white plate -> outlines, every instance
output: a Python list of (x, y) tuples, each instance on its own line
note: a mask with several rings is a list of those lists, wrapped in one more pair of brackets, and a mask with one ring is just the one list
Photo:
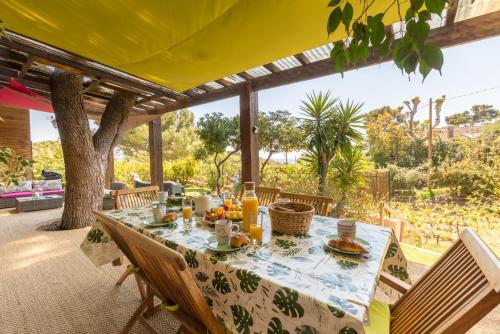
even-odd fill
[(153, 217), (147, 217), (143, 222), (143, 224), (147, 227), (152, 228), (156, 227), (160, 227), (168, 225), (173, 223), (175, 222), (155, 222)]
[(362, 253), (347, 251), (336, 248), (329, 245), (329, 241), (333, 239), (338, 239), (338, 236), (335, 234), (331, 235), (329, 235), (328, 238), (323, 239), (322, 241), (325, 247), (329, 250), (334, 251), (345, 254), (352, 255), (365, 255), (371, 252), (371, 246), (368, 242), (363, 239), (359, 238), (354, 238), (354, 242), (355, 241), (367, 249), (368, 253)]
[(233, 247), (229, 244), (225, 245), (219, 245), (215, 236), (210, 236), (212, 237), (207, 238), (206, 243), (207, 241), (207, 248), (211, 250), (216, 252), (227, 253), (233, 252), (238, 250), (244, 247), (244, 246), (236, 248), (237, 247)]

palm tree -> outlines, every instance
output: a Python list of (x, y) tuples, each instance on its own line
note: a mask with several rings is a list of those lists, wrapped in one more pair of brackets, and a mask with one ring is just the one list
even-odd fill
[(366, 185), (366, 172), (372, 169), (372, 165), (367, 161), (365, 159), (363, 152), (358, 147), (347, 147), (342, 153), (337, 155), (331, 164), (331, 171), (330, 176), (332, 181), (340, 193), (340, 197), (334, 210), (334, 217), (341, 217), (345, 208), (348, 192), (352, 190)]
[(331, 91), (315, 93), (313, 90), (312, 94), (307, 94), (307, 100), (302, 102), (301, 109), (304, 115), (302, 128), (309, 141), (308, 150), (305, 160), (313, 164), (313, 168), (318, 177), (318, 194), (324, 194), (329, 164), (339, 151), (343, 151), (362, 139), (362, 135), (359, 130), (362, 126), (364, 115), (359, 114), (363, 105), (348, 101), (344, 104), (331, 96)]

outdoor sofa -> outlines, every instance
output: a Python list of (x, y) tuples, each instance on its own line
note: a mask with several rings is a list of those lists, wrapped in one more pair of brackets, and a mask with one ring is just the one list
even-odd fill
[(56, 180), (28, 180), (20, 182), (19, 185), (10, 185), (6, 190), (0, 185), (0, 209), (16, 207), (16, 198), (28, 197), (32, 196), (32, 191), (35, 187), (39, 187), (42, 191), (42, 195), (59, 195), (64, 197), (64, 192), (61, 180), (60, 179)]

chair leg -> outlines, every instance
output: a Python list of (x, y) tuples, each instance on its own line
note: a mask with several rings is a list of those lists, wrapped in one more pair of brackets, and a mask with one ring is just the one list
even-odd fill
[(143, 300), (146, 298), (147, 293), (145, 285), (139, 275), (134, 272), (134, 275), (137, 285), (140, 295), (142, 301)]
[(116, 285), (121, 285), (127, 277), (133, 273), (133, 267), (132, 265), (128, 265), (126, 270), (120, 277), (116, 283)]
[(146, 321), (142, 315), (142, 313), (148, 305), (149, 302), (153, 300), (154, 296), (152, 293), (148, 293), (146, 297), (141, 303), (127, 323), (123, 329), (122, 328), (121, 334), (127, 334), (129, 331), (138, 320), (152, 333), (156, 333), (152, 327), (149, 324), (145, 325)]

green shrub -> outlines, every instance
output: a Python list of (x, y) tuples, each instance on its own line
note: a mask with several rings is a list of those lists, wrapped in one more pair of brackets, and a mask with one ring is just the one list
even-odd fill
[(428, 169), (427, 165), (423, 165), (418, 167), (413, 168), (409, 168), (399, 167), (395, 165), (389, 165), (388, 167), (392, 175), (393, 189), (398, 190), (409, 190), (413, 195), (416, 189), (420, 189), (427, 186), (428, 180)]

